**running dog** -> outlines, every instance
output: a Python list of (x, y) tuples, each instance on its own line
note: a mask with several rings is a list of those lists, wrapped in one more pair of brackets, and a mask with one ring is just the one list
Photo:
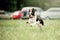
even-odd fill
[(41, 17), (35, 14), (35, 9), (33, 8), (31, 13), (29, 13), (29, 19), (27, 23), (28, 23), (32, 26), (36, 25), (37, 24), (42, 30), (42, 26), (44, 26), (44, 21), (40, 18)]

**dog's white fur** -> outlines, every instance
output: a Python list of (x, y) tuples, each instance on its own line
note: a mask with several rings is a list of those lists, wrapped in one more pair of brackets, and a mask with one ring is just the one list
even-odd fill
[(33, 18), (29, 18), (28, 22), (30, 22), (28, 23), (32, 26), (36, 24), (36, 18), (34, 16)]

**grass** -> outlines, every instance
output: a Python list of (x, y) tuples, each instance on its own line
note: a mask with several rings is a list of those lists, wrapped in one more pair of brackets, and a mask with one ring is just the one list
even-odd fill
[(38, 28), (40, 27), (36, 28), (30, 27), (28, 23), (27, 25), (26, 22), (28, 20), (24, 20), (20, 19), (21, 20), (0, 20), (0, 40), (60, 40), (60, 20), (44, 20), (45, 25), (44, 26), (42, 31)]

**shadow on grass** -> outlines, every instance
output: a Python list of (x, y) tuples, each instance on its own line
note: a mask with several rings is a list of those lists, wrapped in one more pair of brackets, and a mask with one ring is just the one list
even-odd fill
[(8, 18), (0, 18), (0, 20), (18, 20), (20, 19), (16, 19)]
[(10, 20), (12, 18), (0, 18), (0, 20)]
[(60, 18), (51, 18), (49, 19), (42, 19), (45, 20), (60, 20)]

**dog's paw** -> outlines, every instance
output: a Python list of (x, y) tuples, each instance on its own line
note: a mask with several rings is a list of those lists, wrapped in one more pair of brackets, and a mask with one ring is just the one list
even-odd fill
[(28, 23), (27, 21), (26, 23)]

